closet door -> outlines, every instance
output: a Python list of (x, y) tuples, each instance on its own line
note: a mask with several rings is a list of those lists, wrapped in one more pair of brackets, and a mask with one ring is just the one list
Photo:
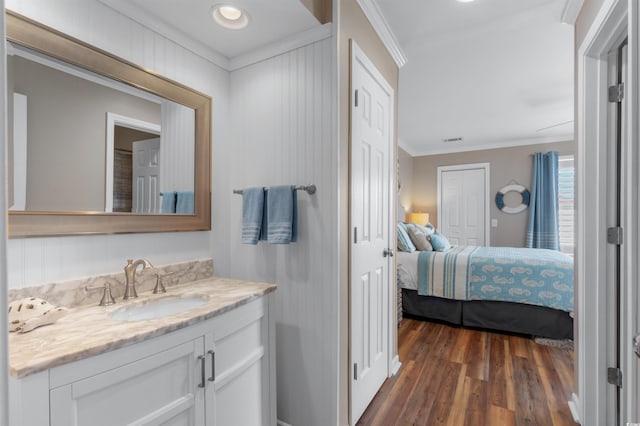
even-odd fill
[(488, 209), (489, 179), (489, 163), (484, 163), (441, 167), (438, 168), (438, 230), (448, 238), (452, 245), (461, 246), (482, 246), (489, 245)]

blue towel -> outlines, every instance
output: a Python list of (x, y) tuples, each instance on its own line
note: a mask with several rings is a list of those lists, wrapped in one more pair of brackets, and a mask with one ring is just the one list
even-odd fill
[(260, 187), (255, 187), (253, 188), (248, 188), (243, 190), (243, 195), (242, 218), (243, 222), (242, 227), (242, 243), (256, 245), (260, 237), (263, 219), (264, 195), (264, 188)]
[(176, 191), (177, 198), (176, 205), (176, 213), (181, 214), (194, 214), (194, 193), (191, 191)]
[(266, 194), (265, 208), (263, 217), (261, 239), (265, 240), (271, 244), (288, 244), (297, 240), (297, 192), (294, 186), (277, 186), (269, 189)]
[(176, 192), (169, 191), (161, 193), (162, 197), (161, 213), (165, 214), (169, 214), (176, 213)]

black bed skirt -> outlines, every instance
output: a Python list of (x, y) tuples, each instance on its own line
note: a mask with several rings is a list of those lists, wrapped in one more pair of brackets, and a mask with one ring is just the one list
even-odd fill
[(539, 306), (497, 301), (462, 301), (424, 296), (419, 296), (416, 290), (402, 289), (402, 298), (403, 312), (406, 314), (434, 320), (443, 321), (457, 325), (522, 334), (538, 337), (543, 337), (557, 339), (573, 339), (573, 320), (567, 312)]

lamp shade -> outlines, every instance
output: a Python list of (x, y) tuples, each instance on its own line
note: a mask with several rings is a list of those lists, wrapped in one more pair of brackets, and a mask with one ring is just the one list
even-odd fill
[(428, 223), (429, 223), (429, 213), (411, 213), (410, 216), (410, 222), (415, 223), (419, 225), (424, 226)]

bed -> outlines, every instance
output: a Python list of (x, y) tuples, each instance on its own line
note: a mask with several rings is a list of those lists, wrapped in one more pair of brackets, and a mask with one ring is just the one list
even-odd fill
[(426, 251), (398, 252), (398, 283), (402, 290), (403, 313), (427, 319), (443, 321), (454, 324), (556, 339), (571, 339), (573, 335), (573, 258), (557, 251), (538, 249), (466, 246), (453, 248), (444, 252)]

